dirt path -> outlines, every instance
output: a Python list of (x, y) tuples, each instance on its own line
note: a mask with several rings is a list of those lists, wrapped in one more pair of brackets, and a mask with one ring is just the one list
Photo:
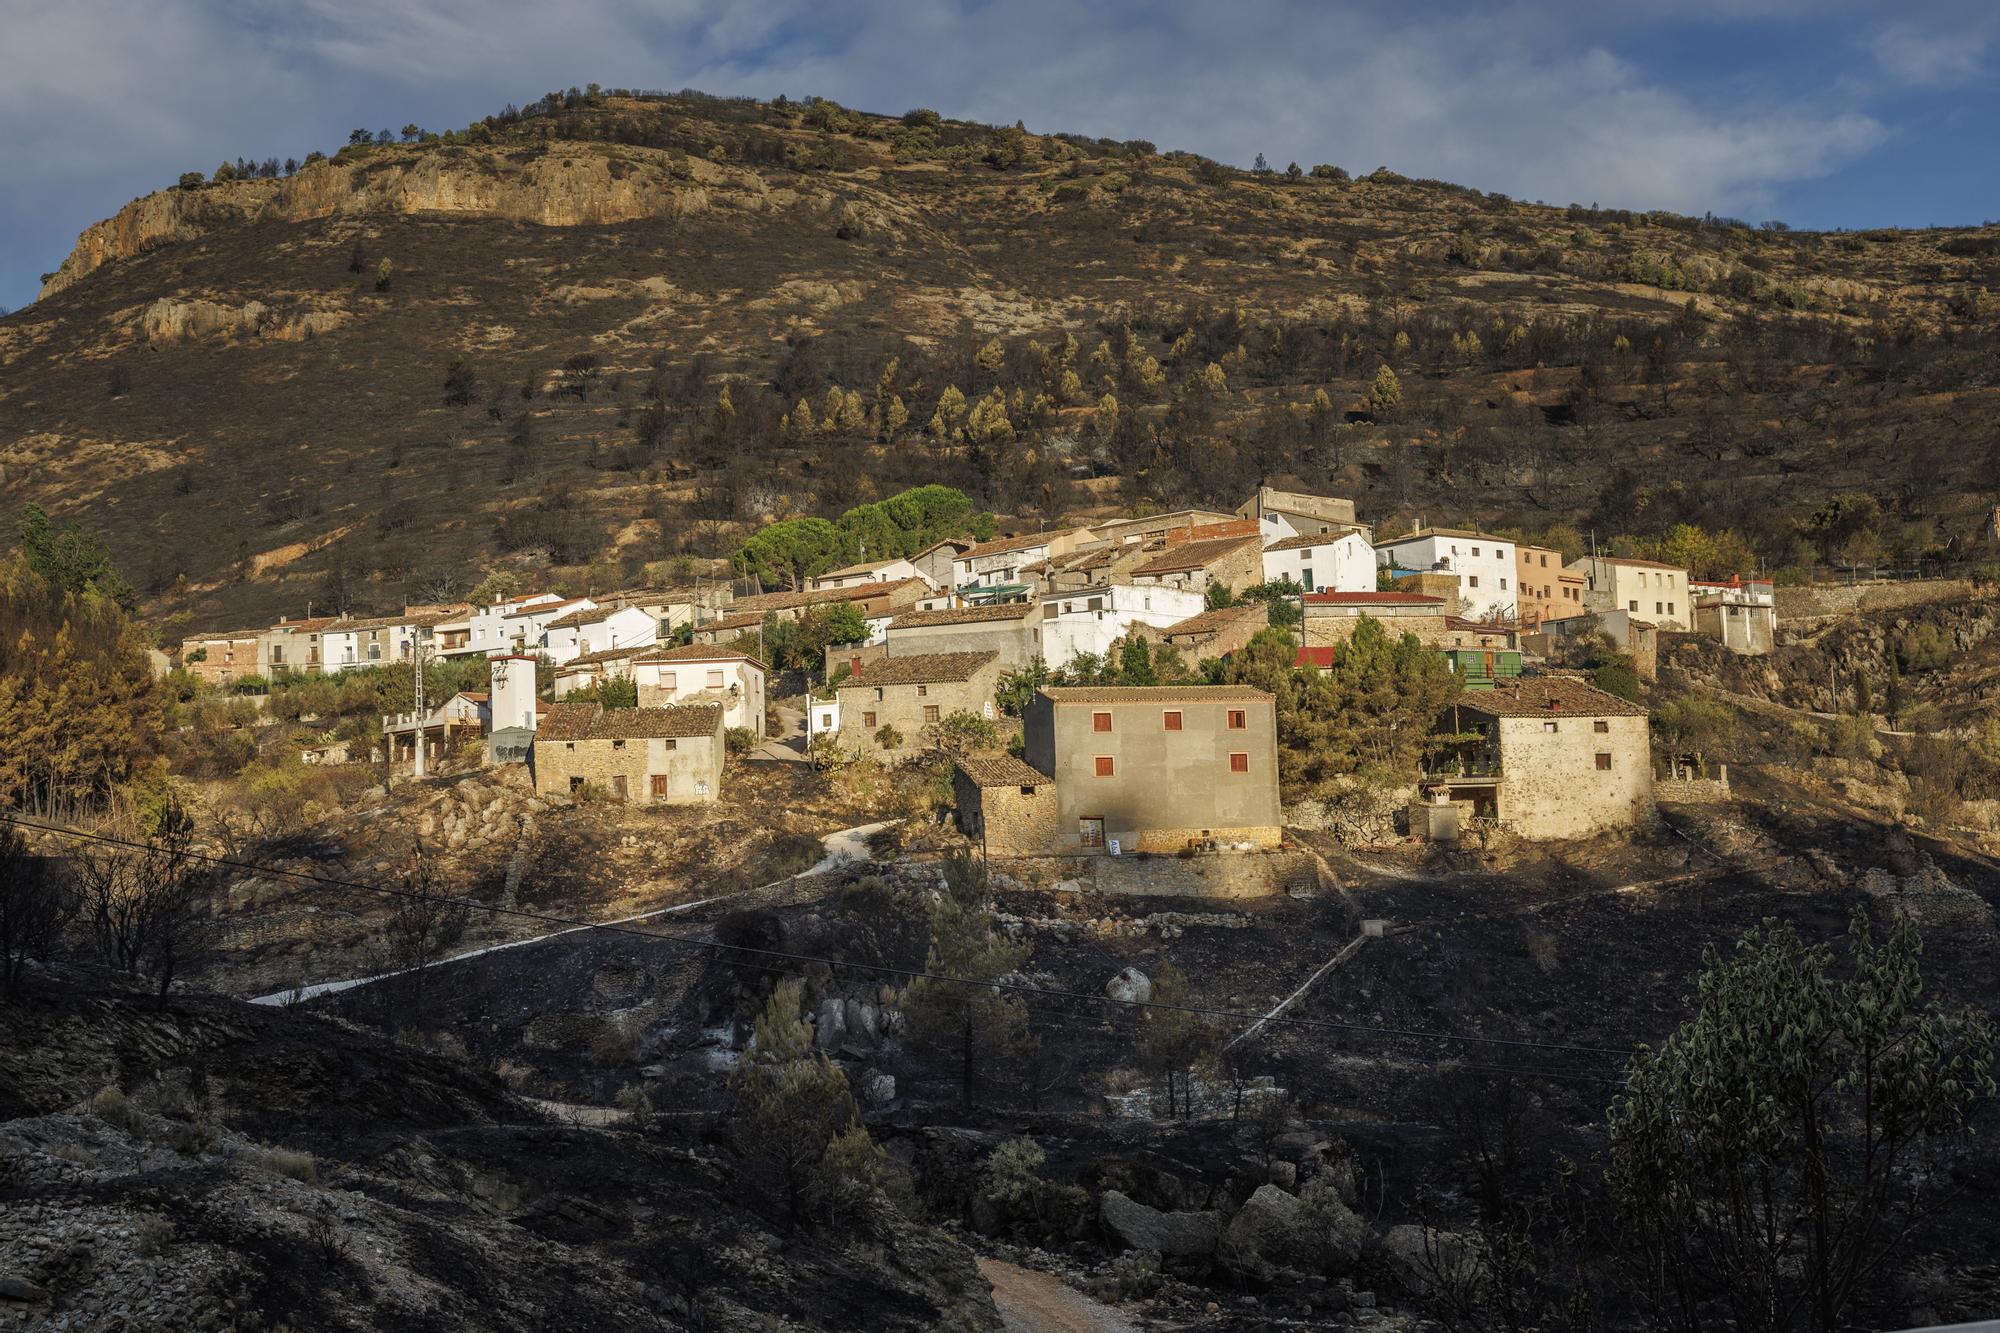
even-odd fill
[(1053, 1276), (992, 1259), (980, 1258), (977, 1265), (993, 1287), (993, 1297), (1009, 1333), (1137, 1333), (1137, 1326), (1114, 1309), (1080, 1293)]
[[(530, 937), (483, 946), (444, 958), (433, 966), (443, 966), (508, 950), (526, 947), (560, 937), (612, 925), (623, 925), (675, 915), (775, 886), (761, 885), (735, 893), (694, 900), (601, 922), (571, 926)], [(825, 857), (801, 875), (822, 874), (850, 861), (867, 858), (869, 838), (889, 823), (875, 823), (837, 831), (822, 838)], [(287, 1005), (354, 989), (398, 975), (392, 972), (317, 983), (253, 997), (249, 1003), (271, 1006)], [(782, 885), (801, 876), (773, 882)]]

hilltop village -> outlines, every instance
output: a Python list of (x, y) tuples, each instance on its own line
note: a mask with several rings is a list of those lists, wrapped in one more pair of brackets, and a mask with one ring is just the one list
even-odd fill
[[(1775, 640), (1775, 589), (1753, 578), (1706, 582), (1662, 561), (1561, 552), (1472, 529), (1435, 526), (1379, 537), (1348, 499), (1261, 487), (1232, 513), (1187, 509), (1002, 536), (952, 536), (832, 567), (824, 554), (773, 567), (783, 524), (747, 542), (733, 576), (681, 587), (571, 596), (513, 589), (476, 604), (408, 606), (400, 616), (308, 616), (184, 638), (178, 662), (196, 680), (242, 694), (281, 679), (425, 662), (436, 681), (483, 662), (483, 688), (416, 696), (412, 710), (383, 718), (380, 736), (306, 748), (304, 763), (375, 763), (418, 775), (471, 745), (485, 764), (523, 763), (537, 795), (650, 804), (726, 803), (725, 755), (836, 766), (943, 754), (950, 759), (955, 825), (992, 857), (1221, 853), (1280, 847), (1287, 821), (1280, 760), (1293, 716), (1246, 665), (1267, 661), (1312, 672), (1398, 674), (1403, 688), (1434, 699), (1431, 734), (1402, 745), (1417, 762), (1393, 823), (1397, 834), (1444, 841), (1502, 830), (1525, 840), (1576, 838), (1645, 819), (1657, 776), (1727, 782), (1681, 755), (1657, 758), (1633, 682), (1654, 676), (1662, 632), (1703, 635), (1742, 655), (1769, 652)], [(771, 646), (818, 646), (802, 671), (774, 670)], [(1419, 653), (1417, 662), (1354, 649), (1356, 638)]]

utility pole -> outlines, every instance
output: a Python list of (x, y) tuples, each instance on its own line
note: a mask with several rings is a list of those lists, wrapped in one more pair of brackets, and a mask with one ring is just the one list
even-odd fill
[(425, 758), (426, 742), (424, 722), (425, 713), (424, 692), (424, 662), (427, 649), (428, 630), (413, 626), (412, 651), (414, 674), (415, 744), (413, 777), (421, 780), (425, 775)]

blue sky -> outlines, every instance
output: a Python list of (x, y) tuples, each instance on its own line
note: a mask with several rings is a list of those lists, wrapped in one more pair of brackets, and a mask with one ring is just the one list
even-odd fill
[(1444, 178), (1529, 199), (1716, 213), (1816, 227), (1965, 224), (2000, 218), (2000, 5), (1988, 0), (1522, 0), (1509, 4), (1440, 0), (1018, 0), (754, 0), (68, 0), (0, 0), (0, 271), (0, 307), (26, 305), (84, 227), (136, 197), (224, 160), (332, 150), (354, 126), (451, 128), (551, 89), (581, 83), (797, 97), (816, 94), (877, 112), (930, 106), (948, 115), (1152, 141), (1247, 165), (1255, 156)]

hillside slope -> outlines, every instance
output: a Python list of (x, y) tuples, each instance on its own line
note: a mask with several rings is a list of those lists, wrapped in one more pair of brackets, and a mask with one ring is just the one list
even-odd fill
[[(596, 587), (701, 565), (768, 514), (833, 511), (904, 484), (942, 479), (1007, 515), (1086, 512), (1134, 502), (1232, 504), (1263, 475), (1354, 493), (1368, 516), (1651, 533), (1678, 519), (1741, 528), (1770, 560), (1787, 558), (1788, 522), (1839, 490), (1864, 490), (1943, 537), (1969, 535), (2000, 474), (1992, 289), (2000, 283), (2000, 230), (1794, 235), (1610, 210), (1544, 207), (1398, 176), (1254, 175), (1134, 145), (787, 104), (610, 95), (561, 99), (433, 141), (352, 149), (286, 176), (150, 194), (88, 230), (34, 305), (0, 321), (0, 486), (8, 510), (31, 498), (102, 529), (154, 610), (219, 624), (317, 605), (383, 609), (512, 563)], [(1368, 389), (1385, 363), (1401, 378), (1401, 404), (1372, 413)]]

